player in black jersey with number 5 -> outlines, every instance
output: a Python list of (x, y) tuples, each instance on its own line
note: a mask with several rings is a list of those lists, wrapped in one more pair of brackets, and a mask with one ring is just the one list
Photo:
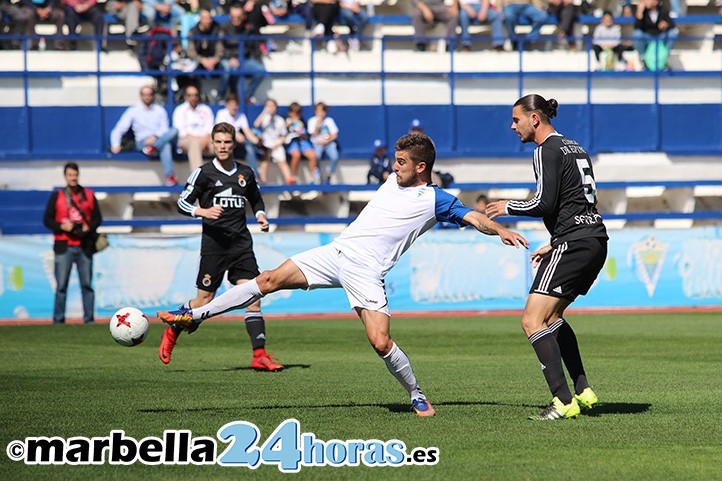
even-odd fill
[[(565, 309), (579, 296), (587, 293), (605, 263), (608, 237), (601, 217), (596, 210), (596, 185), (589, 156), (578, 143), (556, 132), (549, 120), (557, 115), (558, 101), (533, 94), (519, 99), (513, 106), (511, 127), (523, 143), (534, 142), (538, 145), (534, 152), (533, 165), (537, 183), (537, 193), (528, 201), (499, 201), (488, 204), (486, 213), (492, 219), (505, 214), (536, 217), (542, 217), (551, 237), (550, 243), (531, 254), (531, 261), (538, 269), (520, 322), (541, 363), (543, 372), (553, 396), (552, 403), (539, 414), (529, 419), (550, 420), (575, 417), (583, 410), (589, 409), (599, 401), (588, 383), (574, 332), (563, 316)], [(570, 392), (562, 365), (562, 359), (574, 383), (575, 395)]]
[[(203, 218), (203, 230), (201, 246), (201, 258), (196, 285), (198, 289), (196, 298), (187, 302), (183, 308), (197, 308), (209, 303), (214, 297), (227, 270), (229, 281), (234, 284), (240, 284), (254, 278), (260, 274), (253, 250), (252, 238), (246, 224), (246, 200), (250, 203), (263, 232), (268, 231), (269, 225), (264, 209), (264, 205), (253, 170), (249, 167), (234, 161), (233, 156), (236, 134), (235, 128), (229, 123), (220, 123), (213, 126), (211, 139), (216, 155), (215, 159), (194, 170), (189, 177), (184, 191), (178, 201), (178, 209), (181, 214)], [(278, 371), (284, 368), (265, 352), (265, 325), (259, 301), (246, 308), (245, 324), (253, 349), (252, 367), (257, 370)], [(167, 365), (170, 361), (173, 348), (183, 328), (174, 325), (165, 330), (158, 351), (161, 361)]]

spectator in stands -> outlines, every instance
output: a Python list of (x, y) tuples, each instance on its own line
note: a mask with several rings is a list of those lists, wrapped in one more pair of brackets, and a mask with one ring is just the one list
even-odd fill
[(273, 161), (281, 171), (286, 184), (294, 184), (295, 182), (291, 174), (286, 158), (286, 154), (284, 146), (287, 133), (285, 120), (278, 113), (278, 106), (275, 100), (271, 99), (267, 99), (265, 103), (264, 108), (254, 122), (254, 127), (261, 130), (261, 142), (264, 152), (264, 157), (259, 167), (259, 180), (263, 183), (268, 183), (268, 171), (269, 161)]
[(335, 176), (336, 167), (339, 159), (339, 155), (337, 142), (339, 130), (334, 120), (328, 116), (328, 105), (322, 102), (318, 102), (314, 107), (314, 117), (310, 118), (308, 124), (308, 130), (310, 134), (310, 138), (315, 150), (317, 159), (319, 163), (325, 156), (330, 162), (329, 171), (325, 179), (325, 183), (330, 183)]
[(411, 121), (408, 132), (409, 135), (422, 135), (425, 133), (425, 129), (423, 123), (420, 119), (416, 118)]
[(143, 4), (142, 13), (147, 22), (150, 26), (159, 26), (173, 30), (177, 28), (180, 23), (181, 19), (185, 13), (185, 10), (173, 0), (142, 0)]
[(484, 194), (480, 194), (476, 199), (474, 207), (474, 210), (481, 213), (485, 214), (486, 208), (489, 202), (489, 201), (488, 197)]
[(116, 154), (121, 151), (121, 137), (132, 128), (135, 142), (135, 149), (151, 157), (159, 155), (163, 168), (167, 186), (173, 186), (177, 184), (173, 166), (171, 143), (178, 136), (178, 130), (169, 126), (169, 120), (165, 108), (155, 102), (155, 89), (151, 86), (145, 86), (140, 89), (140, 96), (141, 102), (128, 108), (122, 115), (111, 132), (110, 136), (111, 144), (111, 151)]
[(124, 21), (126, 39), (126, 43), (129, 47), (133, 47), (138, 43), (129, 37), (135, 34), (139, 26), (140, 20), (140, 12), (142, 8), (142, 2), (139, 0), (108, 0), (105, 5), (105, 11)]
[(516, 49), (518, 44), (516, 40), (517, 37), (515, 29), (523, 19), (527, 21), (531, 24), (532, 28), (524, 40), (527, 42), (534, 42), (540, 39), (540, 31), (542, 27), (546, 22), (548, 18), (547, 13), (537, 8), (533, 5), (532, 0), (504, 0), (503, 15), (507, 33), (512, 39), (512, 43)]
[(336, 42), (330, 38), (334, 37), (333, 26), (339, 16), (340, 12), (339, 0), (310, 0), (312, 3), (312, 12), (314, 18), (318, 23), (314, 29), (315, 36), (323, 36), (328, 38), (327, 49), (330, 53), (336, 53), (338, 49)]
[(260, 34), (260, 29), (265, 26), (275, 24), (276, 20), (269, 5), (269, 0), (242, 0), (231, 3), (231, 6), (238, 4), (243, 8), (246, 13), (247, 21), (249, 27), (249, 31), (254, 34)]
[(360, 50), (361, 43), (360, 40), (363, 35), (363, 30), (368, 23), (368, 14), (365, 7), (362, 7), (359, 0), (340, 0), (340, 15), (342, 23), (349, 27), (351, 34), (349, 41), (349, 50), (356, 51)]
[(289, 12), (289, 2), (286, 0), (270, 0), (268, 6), (272, 15), (276, 20), (287, 16)]
[(505, 38), (502, 18), (500, 12), (491, 4), (490, 0), (456, 0), (459, 14), (459, 24), (461, 28), (461, 38), (462, 50), (467, 51), (471, 50), (472, 42), (468, 27), (472, 24), (488, 24), (491, 26), (492, 48), (501, 52), (504, 48), (504, 42)]
[[(223, 43), (219, 37), (222, 35), (221, 27), (213, 18), (209, 10), (200, 10), (200, 16), (198, 24), (190, 30), (190, 36), (188, 44), (188, 56), (198, 62), (197, 72), (221, 72), (223, 69), (221, 62), (224, 56), (223, 49)], [(222, 100), (223, 96), (218, 99)]]
[[(458, 22), (458, 11), (456, 2), (450, 6), (445, 5), (445, 0), (413, 0), (412, 22), (414, 29), (414, 35), (422, 38), (425, 34), (425, 24), (433, 24), (437, 22), (444, 23), (446, 27), (445, 37), (452, 38), (456, 37), (456, 29)], [(416, 47), (416, 51), (425, 51), (427, 46), (425, 41), (417, 40)], [(450, 44), (447, 42), (446, 50), (450, 51)]]
[(305, 122), (302, 115), (302, 108), (299, 103), (294, 102), (289, 105), (286, 121), (287, 136), (286, 137), (287, 151), (291, 158), (290, 165), (291, 174), (294, 179), (297, 179), (300, 160), (304, 157), (308, 159), (308, 168), (310, 175), (310, 182), (314, 184), (320, 184), (320, 171), (318, 168), (318, 161), (315, 150), (311, 142)]
[(207, 105), (200, 103), (200, 91), (195, 85), (189, 85), (185, 90), (184, 94), (185, 102), (175, 108), (172, 119), (174, 127), (178, 129), (178, 147), (187, 154), (191, 171), (201, 166), (203, 162), (203, 154), (213, 155), (211, 136), (214, 118), (212, 110)]
[(557, 30), (557, 34), (559, 41), (559, 46), (564, 48), (564, 41), (566, 41), (568, 49), (575, 52), (577, 48), (576, 40), (574, 38), (577, 13), (573, 0), (548, 0), (548, 4), (547, 11), (549, 15), (555, 17), (558, 23)]
[(644, 60), (647, 46), (653, 42), (662, 42), (668, 51), (672, 49), (679, 34), (678, 30), (666, 7), (658, 0), (640, 0), (636, 10), (635, 21), (635, 29), (633, 35), (633, 40), (635, 48), (639, 54), (642, 61), (643, 68), (648, 68)]
[[(2, 26), (4, 17), (9, 18), (9, 29), (7, 33), (11, 35), (21, 35), (26, 33), (26, 25), (34, 13), (29, 9), (24, 9), (8, 0), (0, 0), (0, 34), (4, 33)], [(22, 40), (11, 40), (0, 42), (0, 48), (11, 49), (18, 49), (22, 48)]]
[[(223, 98), (227, 92), (229, 83), (237, 86), (236, 92), (239, 96), (243, 95), (251, 103), (256, 103), (256, 92), (266, 76), (266, 71), (262, 59), (259, 40), (250, 40), (242, 38), (259, 34), (253, 31), (253, 26), (248, 23), (246, 13), (240, 4), (235, 4), (230, 7), (230, 21), (221, 27), (223, 53), (224, 57), (221, 63), (224, 73), (219, 84), (218, 97)], [(243, 45), (243, 63), (241, 66), (241, 41)], [(244, 90), (246, 76), (250, 80)], [(244, 72), (243, 76), (231, 74)]]
[(258, 175), (258, 168), (256, 154), (256, 147), (260, 141), (250, 128), (246, 115), (239, 110), (239, 99), (237, 95), (233, 94), (228, 94), (225, 98), (225, 107), (217, 112), (215, 119), (215, 124), (224, 122), (233, 125), (236, 130), (236, 144), (233, 157), (238, 160), (245, 159), (246, 163), (253, 169), (257, 177)]
[[(27, 14), (24, 33), (27, 35), (35, 35), (35, 27), (37, 22), (50, 23), (54, 24), (56, 28), (56, 35), (62, 35), (63, 31), (62, 27), (65, 22), (65, 13), (62, 7), (62, 0), (21, 0), (20, 4), (23, 11)], [(58, 39), (54, 41), (54, 48), (58, 50), (64, 50), (68, 47), (64, 40)], [(33, 38), (30, 42), (30, 48), (34, 50), (38, 48), (38, 40)]]
[[(75, 35), (78, 25), (84, 21), (92, 23), (94, 27), (94, 35), (104, 35), (104, 15), (102, 10), (97, 4), (97, 0), (63, 0), (65, 13), (65, 22), (68, 27), (70, 35)], [(74, 50), (78, 47), (76, 41), (71, 40), (70, 45), (70, 50)]]
[(380, 184), (384, 183), (393, 171), (393, 167), (394, 161), (390, 160), (387, 155), (387, 146), (382, 140), (378, 139), (374, 141), (374, 153), (370, 160), (370, 167), (367, 176), (367, 184), (377, 183)]
[(287, 14), (298, 14), (304, 18), (305, 25), (305, 29), (310, 31), (313, 27), (314, 22), (314, 18), (312, 6), (312, 2), (305, 0), (287, 0), (288, 11)]
[(616, 54), (618, 62), (626, 65), (623, 55), (623, 51), (634, 50), (631, 46), (624, 44), (621, 40), (622, 34), (620, 25), (614, 24), (614, 17), (610, 11), (605, 11), (602, 16), (600, 25), (595, 28), (592, 41), (592, 48), (595, 54), (596, 59), (599, 63), (601, 51), (608, 50)]
[[(177, 72), (192, 73), (197, 69), (198, 63), (196, 60), (189, 58), (182, 45), (182, 41), (178, 39), (174, 39), (172, 45), (172, 49), (169, 55), (166, 55), (163, 60), (163, 69), (173, 70)], [(179, 91), (184, 92), (186, 88), (191, 85), (195, 86), (200, 91), (200, 85), (197, 78), (190, 75), (179, 75), (176, 73), (172, 80), (169, 96)], [(163, 74), (160, 78), (156, 78), (160, 85), (168, 79)], [(153, 27), (149, 33), (150, 34), (159, 29), (163, 29), (163, 27)], [(165, 47), (165, 41), (161, 47)]]
[(65, 187), (53, 192), (47, 204), (44, 216), (44, 225), (54, 234), (54, 268), (56, 287), (53, 320), (54, 325), (65, 323), (66, 298), (70, 275), (74, 263), (76, 266), (80, 283), (83, 309), (83, 321), (87, 324), (94, 323), (94, 291), (92, 285), (93, 259), (97, 230), (102, 221), (101, 211), (93, 191), (78, 184), (79, 168), (77, 164), (71, 162), (64, 165)]

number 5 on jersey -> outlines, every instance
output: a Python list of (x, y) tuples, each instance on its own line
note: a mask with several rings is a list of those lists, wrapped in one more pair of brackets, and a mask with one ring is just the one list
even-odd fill
[(585, 198), (589, 204), (596, 204), (596, 183), (593, 177), (589, 159), (583, 158), (576, 159), (578, 168), (581, 176), (584, 193)]

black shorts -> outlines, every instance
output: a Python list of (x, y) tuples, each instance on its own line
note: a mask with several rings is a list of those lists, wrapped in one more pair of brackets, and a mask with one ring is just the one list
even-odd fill
[(201, 290), (211, 292), (215, 292), (220, 286), (223, 280), (225, 271), (228, 271), (228, 280), (233, 284), (242, 279), (253, 279), (259, 275), (259, 271), (255, 256), (252, 251), (247, 253), (227, 255), (202, 255), (201, 258), (196, 283), (196, 287)]
[(542, 294), (565, 299), (574, 300), (577, 296), (586, 294), (594, 282), (605, 263), (607, 252), (607, 239), (592, 237), (563, 242), (558, 245), (542, 260), (529, 293)]

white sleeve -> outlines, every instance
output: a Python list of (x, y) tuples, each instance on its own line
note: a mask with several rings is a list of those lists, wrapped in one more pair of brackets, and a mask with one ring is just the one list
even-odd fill
[(332, 118), (328, 117), (325, 120), (327, 126), (330, 134), (338, 134), (339, 130), (336, 123), (335, 122)]
[(187, 126), (183, 123), (184, 116), (183, 114), (184, 104), (179, 104), (174, 110), (172, 118), (172, 122), (174, 127), (178, 129), (178, 137), (181, 138), (185, 137), (187, 134)]

